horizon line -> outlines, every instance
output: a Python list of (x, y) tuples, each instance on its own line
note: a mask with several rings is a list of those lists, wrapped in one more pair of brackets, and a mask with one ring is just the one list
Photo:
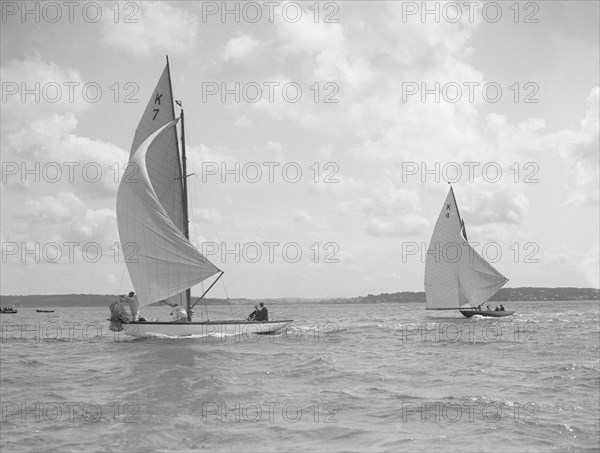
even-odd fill
[[(397, 291), (390, 293), (384, 293), (374, 294), (370, 293), (366, 295), (356, 296), (332, 296), (326, 297), (320, 296), (312, 297), (290, 296), (268, 297), (204, 297), (207, 299), (246, 299), (250, 300), (259, 299), (304, 299), (308, 300), (315, 299), (347, 299), (352, 298), (374, 296), (386, 294), (409, 293), (425, 293), (425, 289), (418, 291), (410, 291), (406, 290), (402, 291)], [(47, 294), (38, 293), (34, 294), (0, 294), (0, 297), (19, 297), (42, 296), (71, 296), (75, 295), (88, 296), (118, 296), (119, 294), (112, 294), (108, 293), (104, 294), (92, 293), (57, 293)], [(588, 287), (564, 286), (555, 287), (537, 286), (523, 286), (521, 287), (503, 287), (498, 292), (505, 290), (530, 289), (568, 289), (589, 290), (600, 291), (600, 288)], [(199, 297), (201, 296), (196, 296), (192, 295), (192, 297)]]

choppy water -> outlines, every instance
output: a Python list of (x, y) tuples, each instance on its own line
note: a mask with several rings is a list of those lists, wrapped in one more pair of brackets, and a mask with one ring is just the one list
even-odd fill
[[(2, 409), (0, 445), (2, 451), (290, 451), (598, 451), (600, 442), (599, 303), (595, 302), (510, 303), (505, 306), (519, 309), (515, 316), (499, 320), (467, 319), (448, 312), (425, 312), (422, 304), (318, 305), (271, 304), (271, 317), (297, 320), (283, 334), (271, 336), (213, 336), (188, 339), (125, 339), (108, 331), (108, 309), (58, 308), (52, 315), (21, 308), (17, 315), (2, 315), (0, 392)], [(211, 308), (214, 318), (231, 316), (229, 307)], [(232, 307), (236, 317), (244, 317), (251, 307)], [(165, 307), (144, 311), (152, 316), (167, 311)]]

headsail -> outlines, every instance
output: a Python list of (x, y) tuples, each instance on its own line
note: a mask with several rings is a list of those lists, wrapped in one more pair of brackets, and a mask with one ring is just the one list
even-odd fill
[(459, 262), (457, 268), (457, 274), (460, 284), (460, 288), (461, 292), (472, 306), (476, 306), (482, 304), (495, 294), (508, 280), (481, 256), (466, 242), (463, 245), (466, 255)]
[(479, 255), (471, 246), (466, 239), (466, 230), (460, 216), (452, 187), (451, 188), (438, 218), (427, 252), (425, 272), (425, 287), (427, 307), (431, 309), (456, 309), (469, 305), (478, 305), (484, 302), (496, 293), (508, 280)]
[(134, 252), (127, 261), (128, 271), (141, 304), (149, 304), (178, 294), (220, 271), (198, 251), (181, 232), (178, 226), (173, 222), (154, 189), (155, 183), (148, 167), (149, 153), (158, 143), (163, 143), (175, 126), (176, 119), (164, 125), (144, 140), (131, 156), (129, 166), (136, 172), (126, 172), (120, 184), (117, 199), (117, 217), (120, 240), (123, 245), (134, 243)]

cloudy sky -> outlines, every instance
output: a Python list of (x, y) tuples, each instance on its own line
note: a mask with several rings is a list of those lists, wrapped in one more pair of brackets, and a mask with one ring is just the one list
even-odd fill
[(216, 297), (333, 297), (423, 290), (424, 254), (451, 180), (471, 242), (509, 281), (508, 286), (599, 287), (599, 45), (598, 2), (453, 3), (429, 2), (425, 12), (420, 2), (227, 3), (228, 13), (221, 2), (122, 2), (119, 9), (113, 3), (3, 2), (1, 36), (2, 294), (112, 293), (128, 291), (131, 285), (118, 244), (115, 210), (116, 193), (137, 123), (169, 56), (174, 94), (185, 106), (190, 179), (191, 241), (203, 245), (212, 262), (225, 271), (224, 283), (210, 293)]

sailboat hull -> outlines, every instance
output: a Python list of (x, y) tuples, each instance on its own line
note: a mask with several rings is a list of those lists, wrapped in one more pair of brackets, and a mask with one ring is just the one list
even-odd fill
[(200, 335), (234, 335), (257, 334), (268, 334), (275, 333), (293, 322), (292, 320), (257, 322), (241, 321), (221, 321), (180, 323), (174, 322), (132, 322), (127, 324), (123, 324), (123, 333), (133, 337), (186, 337)]
[(470, 318), (473, 316), (477, 315), (485, 317), (504, 317), (512, 315), (516, 312), (514, 311), (502, 311), (480, 310), (459, 310), (465, 317)]

